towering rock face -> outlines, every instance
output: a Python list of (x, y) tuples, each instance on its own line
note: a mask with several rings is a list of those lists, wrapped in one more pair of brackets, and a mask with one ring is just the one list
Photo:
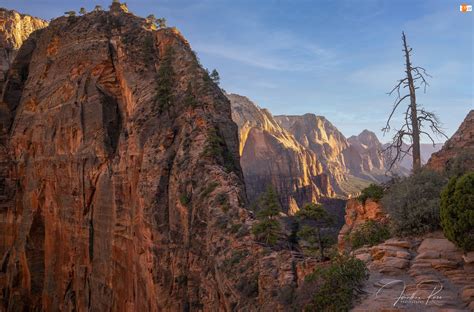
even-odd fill
[(354, 147), (361, 156), (362, 162), (362, 167), (364, 171), (371, 172), (377, 170), (381, 172), (385, 171), (385, 166), (383, 157), (381, 153), (382, 149), (382, 145), (379, 141), (377, 137), (373, 132), (367, 130), (363, 130), (360, 134), (356, 136), (352, 136), (348, 138), (348, 142)]
[(95, 12), (79, 17), (61, 17), (51, 22), (50, 26), (34, 33), (21, 48), (7, 78), (3, 109), (10, 113), (9, 138), (2, 147), (6, 160), (1, 162), (0, 205), (2, 212), (0, 282), (2, 311), (42, 310), (49, 311), (184, 311), (195, 310), (218, 311), (269, 309), (283, 311), (290, 307), (278, 295), (278, 289), (297, 287), (299, 265), (289, 251), (272, 252), (264, 257), (261, 246), (254, 243), (247, 232), (252, 220), (242, 205), (246, 198), (239, 163), (237, 128), (231, 119), (230, 103), (199, 65), (186, 40), (174, 29), (151, 30), (145, 21), (115, 6), (110, 12)]
[(26, 15), (19, 14), (18, 12), (11, 10), (7, 10), (3, 8), (0, 8), (0, 94), (3, 87), (7, 72), (16, 56), (17, 52), (23, 43), (29, 36), (33, 32), (39, 29), (46, 27), (48, 23), (44, 20)]
[(455, 133), (444, 145), (441, 150), (433, 154), (427, 163), (427, 167), (436, 170), (444, 170), (449, 165), (450, 161), (454, 161), (457, 157), (462, 158), (462, 160), (464, 167), (470, 170), (474, 170), (474, 110), (471, 110)]
[(367, 131), (356, 137), (352, 138), (352, 142), (346, 139), (342, 133), (324, 117), (311, 114), (306, 114), (301, 116), (275, 116), (279, 123), (293, 135), (299, 143), (316, 154), (323, 165), (323, 171), (328, 173), (331, 184), (337, 193), (345, 195), (357, 192), (362, 186), (367, 185), (369, 181), (376, 182), (384, 179), (383, 170), (378, 169), (384, 165), (376, 149), (380, 144), (374, 134)]
[[(0, 253), (3, 257), (7, 246), (12, 244), (15, 236), (13, 225), (14, 212), (10, 208), (14, 205), (16, 184), (13, 163), (7, 141), (9, 128), (11, 123), (11, 115), (10, 113), (13, 108), (9, 108), (6, 104), (0, 101)], [(37, 18), (0, 8), (0, 100), (1, 98), (8, 71), (12, 65), (13, 61), (17, 55), (19, 49), (23, 43), (32, 32), (47, 26), (47, 22)], [(22, 67), (17, 67), (17, 73), (20, 75), (25, 72), (21, 72)], [(19, 65), (23, 58), (19, 57), (20, 60)], [(10, 94), (10, 97), (15, 95)]]
[(270, 185), (274, 186), (278, 191), (283, 208), (291, 214), (296, 211), (305, 203), (318, 201), (321, 196), (330, 197), (334, 195), (332, 188), (315, 154), (303, 146), (285, 129), (276, 121), (269, 111), (258, 107), (247, 98), (239, 95), (229, 94), (228, 97), (232, 105), (232, 117), (239, 127), (241, 163), (245, 179), (248, 197), (251, 202), (255, 201), (262, 192)]

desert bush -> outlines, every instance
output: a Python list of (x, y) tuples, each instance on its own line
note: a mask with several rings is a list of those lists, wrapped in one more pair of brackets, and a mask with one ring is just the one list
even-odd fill
[(333, 259), (328, 266), (318, 268), (311, 274), (306, 277), (306, 282), (316, 282), (316, 290), (312, 298), (311, 303), (305, 306), (304, 311), (347, 311), (351, 308), (354, 297), (355, 291), (358, 290), (362, 283), (367, 277), (367, 269), (362, 261), (355, 258), (342, 255), (339, 255)]
[(213, 181), (214, 182), (210, 182), (202, 192), (200, 196), (201, 196), (201, 199), (204, 199), (208, 197), (216, 188), (216, 187), (220, 185), (217, 182)]
[(371, 199), (377, 202), (383, 197), (384, 190), (382, 186), (375, 184), (370, 184), (370, 185), (362, 190), (360, 196), (359, 194), (358, 199), (361, 203), (365, 203), (366, 199)]
[(206, 146), (203, 152), (203, 156), (217, 158), (224, 167), (227, 173), (236, 170), (236, 166), (233, 155), (229, 150), (224, 140), (219, 133), (219, 130), (215, 128), (208, 129), (208, 137)]
[(439, 215), (440, 193), (446, 182), (446, 178), (439, 173), (425, 169), (409, 177), (401, 179), (387, 190), (382, 200), (382, 205), (385, 211), (390, 215), (391, 225), (391, 229), (394, 235), (398, 236), (417, 235), (436, 230), (440, 227)]
[(182, 194), (179, 199), (180, 199), (180, 201), (183, 206), (187, 206), (191, 201), (191, 197), (190, 196), (186, 194)]
[(455, 177), (451, 178), (448, 184), (441, 193), (441, 202), (440, 213), (441, 223), (445, 236), (459, 247), (466, 251), (474, 251), (474, 172), (469, 172), (460, 177)]
[(445, 170), (448, 177), (460, 176), (469, 171), (470, 168), (474, 167), (474, 152), (471, 148), (471, 150), (465, 150), (458, 154), (456, 157), (449, 159)]
[(359, 248), (365, 245), (372, 246), (380, 243), (390, 238), (390, 231), (386, 225), (376, 221), (372, 220), (368, 220), (352, 233), (349, 235), (348, 240), (353, 249)]

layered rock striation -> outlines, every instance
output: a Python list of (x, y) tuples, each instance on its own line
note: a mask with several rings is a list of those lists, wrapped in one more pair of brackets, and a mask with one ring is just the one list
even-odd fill
[(24, 42), (7, 75), (2, 108), (10, 116), (3, 121), (8, 133), (1, 150), (0, 208), (2, 212), (0, 281), (2, 310), (11, 311), (32, 310), (59, 311), (187, 311), (194, 310), (217, 311), (288, 310), (289, 303), (279, 298), (279, 289), (297, 289), (300, 268), (304, 268), (289, 250), (262, 252), (263, 247), (252, 240), (248, 230), (253, 221), (245, 207), (245, 193), (239, 160), (237, 127), (232, 121), (229, 101), (200, 66), (188, 43), (177, 30), (170, 28), (155, 30), (143, 19), (126, 12), (121, 5), (113, 5), (111, 11), (98, 11), (79, 17), (63, 17), (53, 20), (49, 26), (36, 32)]
[(455, 162), (457, 157), (465, 169), (474, 170), (474, 110), (471, 110), (466, 117), (458, 129), (448, 141), (444, 145), (441, 150), (431, 155), (431, 157), (426, 166), (429, 168), (440, 171), (444, 170)]
[(384, 167), (384, 161), (379, 149), (381, 144), (373, 133), (366, 130), (356, 137), (352, 137), (350, 141), (331, 123), (324, 117), (311, 114), (307, 114), (300, 116), (275, 116), (279, 123), (293, 135), (299, 143), (316, 154), (323, 166), (323, 171), (328, 173), (330, 182), (336, 192), (342, 195), (346, 195), (357, 192), (361, 187), (361, 185), (366, 185), (371, 182), (379, 182), (386, 179)]
[(305, 203), (318, 201), (322, 197), (331, 197), (335, 194), (329, 181), (327, 172), (323, 172), (323, 168), (316, 154), (302, 146), (292, 135), (277, 122), (268, 110), (260, 108), (247, 98), (236, 94), (227, 94), (232, 106), (232, 118), (239, 128), (241, 163), (244, 175), (248, 198), (253, 203), (262, 192), (270, 185), (276, 188), (285, 211), (291, 214), (295, 212)]

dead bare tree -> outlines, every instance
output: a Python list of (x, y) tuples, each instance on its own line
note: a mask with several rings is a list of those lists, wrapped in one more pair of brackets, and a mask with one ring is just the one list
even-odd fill
[[(426, 87), (429, 86), (426, 77), (431, 77), (424, 68), (419, 66), (413, 67), (410, 59), (412, 48), (408, 46), (405, 34), (402, 32), (403, 49), (406, 67), (405, 72), (406, 76), (398, 81), (394, 88), (387, 94), (391, 95), (396, 94), (395, 102), (385, 126), (382, 130), (384, 134), (390, 132), (392, 118), (400, 105), (409, 97), (410, 101), (404, 113), (404, 122), (400, 129), (396, 129), (391, 143), (383, 152), (388, 153), (389, 159), (389, 166), (388, 170), (390, 171), (396, 163), (411, 153), (413, 160), (413, 171), (415, 172), (421, 169), (420, 135), (426, 135), (435, 146), (435, 141), (432, 135), (446, 137), (442, 130), (440, 121), (434, 113), (426, 111), (422, 106), (417, 103), (416, 96), (416, 90), (422, 87), (426, 93)], [(402, 90), (408, 87), (408, 93), (403, 95)], [(427, 125), (431, 131), (431, 135), (426, 129)], [(410, 145), (406, 142), (407, 138)]]

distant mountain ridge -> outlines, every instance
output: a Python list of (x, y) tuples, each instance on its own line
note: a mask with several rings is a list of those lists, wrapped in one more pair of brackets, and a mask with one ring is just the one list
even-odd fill
[[(270, 111), (261, 108), (246, 97), (234, 94), (227, 94), (232, 106), (232, 118), (239, 128), (241, 164), (244, 174), (248, 197), (251, 202), (257, 199), (268, 185), (273, 185), (280, 195), (280, 200), (285, 211), (292, 214), (307, 202), (329, 197), (350, 197), (372, 182), (380, 183), (390, 178), (387, 174), (389, 162), (386, 155), (382, 152), (386, 146), (380, 142), (375, 133), (365, 129), (359, 134), (347, 138), (325, 117), (309, 113), (302, 115), (281, 115), (273, 116)], [(407, 175), (411, 168), (411, 158), (407, 156), (393, 167), (394, 174)], [(422, 162), (426, 162), (433, 149), (432, 145), (422, 144)]]

